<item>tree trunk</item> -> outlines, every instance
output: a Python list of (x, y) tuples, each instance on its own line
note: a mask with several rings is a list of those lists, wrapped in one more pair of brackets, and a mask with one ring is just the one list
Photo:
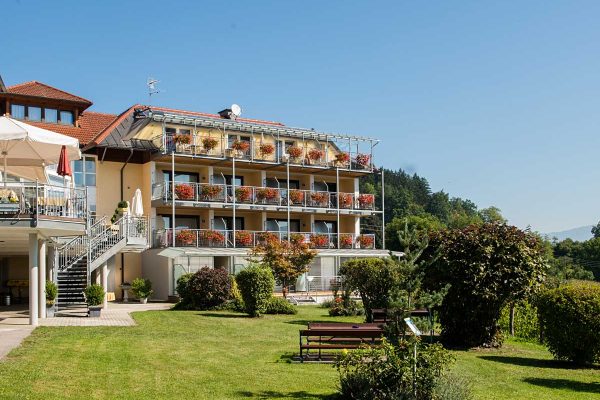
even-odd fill
[(514, 320), (515, 306), (514, 302), (510, 304), (509, 324), (509, 327), (510, 335), (513, 336), (515, 335), (514, 326)]
[(286, 285), (283, 285), (282, 289), (282, 293), (284, 298), (287, 299), (287, 295), (288, 289)]

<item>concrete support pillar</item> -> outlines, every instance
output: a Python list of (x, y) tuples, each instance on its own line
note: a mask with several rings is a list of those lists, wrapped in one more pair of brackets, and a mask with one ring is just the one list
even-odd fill
[(37, 233), (31, 233), (29, 236), (29, 305), (29, 319), (30, 325), (37, 326), (38, 324), (38, 264), (39, 260), (38, 247), (38, 237)]
[(103, 308), (106, 310), (108, 307), (108, 299), (107, 295), (108, 289), (108, 265), (105, 261), (101, 268), (101, 284), (105, 292), (103, 304)]
[(39, 240), (38, 254), (39, 258), (38, 271), (38, 314), (39, 318), (46, 318), (46, 296), (45, 291), (46, 273), (47, 273), (46, 269), (47, 265), (46, 261), (47, 249), (47, 245), (45, 240)]

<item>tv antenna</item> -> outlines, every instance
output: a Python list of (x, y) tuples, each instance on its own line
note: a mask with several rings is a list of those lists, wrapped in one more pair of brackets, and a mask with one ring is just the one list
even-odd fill
[(157, 89), (156, 84), (160, 82), (160, 81), (151, 77), (150, 76), (147, 80), (148, 93), (149, 99), (149, 105), (151, 105), (152, 101), (152, 95), (160, 93), (160, 89)]

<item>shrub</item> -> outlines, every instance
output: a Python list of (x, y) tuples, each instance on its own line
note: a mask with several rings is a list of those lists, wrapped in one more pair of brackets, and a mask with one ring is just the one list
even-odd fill
[(282, 297), (277, 297), (273, 296), (268, 300), (265, 312), (265, 314), (286, 314), (290, 315), (297, 314), (297, 308)]
[(149, 297), (153, 294), (152, 285), (151, 281), (149, 279), (137, 278), (132, 281), (131, 285), (131, 289), (133, 293), (136, 297), (140, 299)]
[(395, 286), (398, 279), (397, 271), (394, 264), (388, 260), (377, 258), (363, 258), (346, 261), (340, 268), (340, 274), (342, 278), (343, 286), (350, 291), (359, 290), (368, 322), (372, 322), (372, 309), (377, 308), (388, 308), (390, 301), (391, 290)]
[(191, 308), (192, 303), (191, 298), (191, 292), (189, 289), (188, 283), (194, 274), (192, 273), (187, 273), (182, 275), (177, 279), (176, 286), (176, 291), (180, 298), (180, 300), (177, 306), (184, 309)]
[[(336, 363), (336, 367), (340, 375), (340, 395), (345, 399), (368, 400), (399, 399), (414, 399), (412, 382), (413, 378), (412, 368), (413, 364), (412, 343), (402, 340), (398, 346), (394, 346), (384, 340), (380, 347), (365, 348), (343, 353)], [(452, 355), (439, 344), (424, 345), (420, 342), (417, 354), (417, 373), (416, 378), (417, 400), (432, 400), (436, 384), (453, 359)]]
[(351, 299), (350, 295), (351, 291), (346, 289), (342, 292), (342, 296), (338, 296), (337, 289), (334, 293), (334, 297), (333, 301), (329, 302), (329, 310), (328, 312), (330, 316), (351, 316), (362, 315), (364, 311), (357, 302)]
[(461, 347), (498, 346), (503, 342), (498, 327), (498, 322), (502, 308), (511, 302), (519, 300), (538, 288), (543, 279), (547, 267), (541, 241), (533, 234), (505, 224), (488, 223), (480, 225), (472, 225), (462, 229), (456, 229), (433, 233), (427, 251), (441, 251), (436, 261), (427, 266), (424, 272), (424, 284), (426, 289), (438, 290), (449, 284), (449, 289), (439, 308), (439, 316), (442, 327), (442, 338), (445, 343)]
[(274, 286), (274, 280), (272, 272), (266, 268), (258, 266), (251, 266), (237, 273), (236, 279), (245, 307), (246, 313), (253, 317), (258, 317), (265, 312), (270, 298), (271, 298)]
[(188, 291), (189, 299), (189, 306), (194, 309), (203, 310), (208, 310), (213, 309), (222, 305), (230, 298), (231, 284), (227, 271), (221, 268), (216, 268), (212, 269), (208, 267), (203, 267), (191, 276), (188, 282), (186, 290)]
[(84, 291), (86, 302), (89, 306), (97, 306), (102, 305), (104, 300), (105, 292), (101, 285), (97, 284), (88, 285)]
[(543, 332), (543, 339), (556, 359), (571, 361), (578, 364), (592, 363), (600, 361), (600, 282), (573, 281), (557, 288), (548, 290), (539, 295), (537, 302), (541, 325)]
[(229, 305), (229, 309), (233, 311), (240, 312), (244, 312), (245, 308), (242, 296), (234, 276), (230, 276), (231, 285), (231, 289)]
[[(514, 307), (514, 335), (515, 337), (527, 340), (539, 340), (540, 332), (537, 309), (530, 301), (524, 300), (523, 301), (517, 302)], [(499, 326), (503, 333), (510, 333), (510, 305), (507, 305), (502, 309), (499, 321)]]
[(52, 281), (46, 281), (45, 286), (46, 304), (49, 305), (53, 305), (58, 295), (58, 288), (56, 284)]

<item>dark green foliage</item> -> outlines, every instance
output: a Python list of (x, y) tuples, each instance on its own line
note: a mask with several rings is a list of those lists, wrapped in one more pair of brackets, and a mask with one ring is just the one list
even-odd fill
[(437, 218), (428, 214), (423, 214), (421, 215), (412, 215), (400, 218), (398, 217), (394, 218), (391, 222), (386, 225), (386, 248), (393, 251), (403, 251), (403, 245), (400, 241), (400, 236), (407, 226), (412, 231), (418, 232), (421, 235), (426, 235), (431, 232), (442, 230), (446, 226)]
[(600, 361), (600, 284), (595, 282), (573, 281), (559, 287), (542, 292), (538, 297), (537, 304), (545, 343), (556, 358), (562, 360), (569, 360), (578, 364), (592, 363)]
[(88, 306), (97, 306), (102, 305), (104, 300), (105, 292), (101, 285), (96, 284), (92, 284), (87, 286), (84, 293)]
[[(413, 376), (412, 367), (413, 363), (412, 342), (402, 341), (399, 346), (394, 346), (384, 341), (380, 347), (366, 348), (344, 353), (335, 364), (340, 376), (340, 394), (343, 399), (370, 400), (395, 399), (414, 399), (412, 382)], [(419, 342), (417, 356), (417, 374), (416, 378), (417, 400), (431, 400), (438, 380), (454, 359), (450, 353), (439, 344), (425, 345)]]
[(269, 301), (272, 295), (275, 282), (271, 270), (260, 266), (251, 266), (237, 273), (236, 279), (245, 307), (246, 313), (253, 317), (257, 317), (265, 313)]
[(288, 302), (285, 298), (272, 296), (268, 301), (266, 307), (264, 314), (270, 314), (293, 315), (298, 313), (297, 308), (293, 305)]
[(181, 276), (178, 280), (177, 289), (182, 299), (182, 308), (205, 310), (215, 309), (221, 306), (230, 299), (231, 285), (230, 279), (226, 270), (221, 268), (215, 268), (203, 267), (195, 273), (188, 277), (188, 274)]
[(138, 298), (148, 298), (153, 294), (152, 285), (151, 281), (149, 279), (137, 278), (132, 281), (131, 285), (131, 289), (134, 295)]
[(176, 291), (180, 298), (179, 303), (176, 304), (175, 309), (191, 309), (191, 294), (188, 288), (188, 283), (191, 278), (194, 274), (192, 273), (187, 273), (182, 275), (177, 279), (176, 286)]
[(390, 301), (390, 294), (393, 287), (397, 284), (398, 278), (396, 264), (392, 261), (388, 259), (372, 258), (363, 258), (359, 259), (355, 259), (345, 262), (340, 268), (340, 274), (342, 278), (342, 283), (345, 289), (352, 291), (358, 290), (360, 293), (368, 322), (372, 322), (372, 314), (371, 310), (375, 308), (388, 308)]
[(58, 288), (56, 284), (52, 281), (46, 281), (45, 286), (46, 303), (49, 305), (53, 305), (54, 304), (58, 294)]
[(425, 275), (425, 284), (431, 290), (439, 290), (450, 283), (449, 289), (439, 309), (439, 315), (442, 328), (442, 339), (448, 344), (468, 347), (501, 345), (501, 339), (497, 325), (501, 309), (511, 301), (517, 301), (537, 288), (543, 280), (547, 266), (542, 251), (541, 243), (537, 236), (520, 230), (516, 227), (500, 224), (484, 224), (471, 226), (461, 230), (451, 230), (432, 235), (431, 247), (440, 249), (441, 253), (436, 261), (428, 266)]
[[(523, 300), (516, 303), (514, 309), (514, 336), (523, 339), (530, 341), (535, 341), (539, 339), (540, 335), (540, 330), (537, 312), (537, 309), (533, 303), (527, 300)], [(510, 334), (510, 304), (508, 304), (502, 309), (499, 321), (499, 326), (502, 332), (506, 334)]]

